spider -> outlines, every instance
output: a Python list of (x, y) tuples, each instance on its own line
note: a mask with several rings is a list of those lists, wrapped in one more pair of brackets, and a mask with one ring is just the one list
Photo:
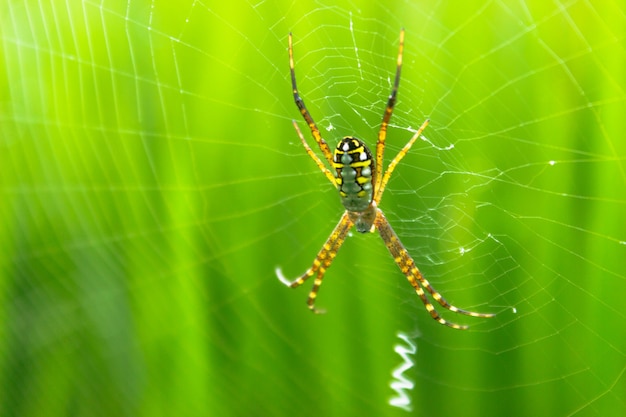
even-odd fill
[(488, 318), (495, 314), (477, 313), (461, 309), (450, 304), (431, 285), (424, 277), (394, 231), (383, 213), (378, 207), (383, 193), (393, 171), (430, 122), (426, 120), (391, 162), (383, 174), (383, 157), (388, 126), (396, 101), (402, 65), (404, 42), (404, 28), (400, 33), (395, 80), (384, 111), (376, 145), (376, 161), (365, 143), (356, 137), (346, 136), (338, 144), (333, 154), (321, 134), (298, 91), (294, 66), (292, 34), (288, 37), (289, 63), (294, 101), (307, 124), (324, 157), (337, 174), (332, 173), (308, 145), (296, 121), (291, 121), (305, 150), (332, 184), (338, 189), (345, 211), (334, 229), (314, 260), (312, 265), (304, 274), (292, 281), (285, 278), (280, 267), (276, 268), (276, 274), (279, 280), (291, 288), (298, 287), (311, 277), (316, 276), (307, 301), (308, 306), (314, 313), (322, 313), (314, 305), (326, 270), (330, 267), (350, 228), (354, 225), (357, 231), (363, 233), (372, 233), (377, 230), (391, 255), (414, 289), (432, 318), (441, 324), (457, 329), (468, 329), (467, 325), (459, 325), (448, 321), (441, 317), (426, 296), (424, 289), (443, 307), (453, 312), (469, 316)]

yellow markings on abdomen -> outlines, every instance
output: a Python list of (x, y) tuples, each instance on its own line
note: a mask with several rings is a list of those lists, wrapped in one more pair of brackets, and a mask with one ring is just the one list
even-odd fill
[(333, 166), (336, 171), (336, 181), (344, 207), (349, 211), (356, 212), (363, 212), (368, 208), (373, 198), (373, 186), (372, 182), (374, 167), (374, 163), (371, 152), (364, 142), (354, 137), (344, 137), (337, 146), (334, 153)]

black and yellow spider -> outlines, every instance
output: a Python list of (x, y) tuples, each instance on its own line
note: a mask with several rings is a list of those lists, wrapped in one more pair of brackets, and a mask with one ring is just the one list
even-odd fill
[(294, 100), (328, 163), (336, 172), (335, 176), (312, 150), (307, 143), (295, 120), (293, 125), (306, 151), (329, 180), (339, 191), (342, 203), (346, 209), (337, 225), (315, 258), (311, 267), (300, 277), (292, 281), (286, 280), (280, 268), (275, 269), (278, 278), (289, 287), (295, 288), (301, 285), (312, 276), (316, 276), (307, 303), (312, 312), (320, 313), (315, 307), (316, 297), (326, 271), (329, 267), (343, 243), (350, 228), (354, 225), (357, 231), (363, 233), (378, 231), (394, 260), (407, 278), (433, 319), (444, 325), (457, 329), (465, 329), (469, 327), (449, 322), (441, 317), (427, 298), (423, 289), (427, 290), (440, 305), (453, 312), (474, 317), (493, 317), (494, 314), (477, 313), (460, 309), (447, 302), (430, 284), (424, 277), (390, 225), (383, 213), (378, 207), (385, 188), (393, 171), (429, 123), (427, 119), (393, 160), (383, 174), (383, 156), (388, 125), (396, 100), (402, 64), (404, 41), (404, 30), (401, 30), (395, 80), (383, 116), (376, 145), (376, 162), (373, 161), (372, 153), (364, 142), (357, 138), (349, 136), (343, 138), (338, 144), (333, 155), (301, 98), (296, 85), (291, 32), (289, 36), (289, 62)]

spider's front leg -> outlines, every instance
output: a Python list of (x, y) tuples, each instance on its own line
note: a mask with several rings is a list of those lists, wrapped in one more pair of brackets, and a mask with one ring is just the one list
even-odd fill
[(478, 313), (461, 309), (447, 302), (440, 293), (436, 291), (420, 272), (411, 256), (402, 244), (381, 210), (378, 209), (375, 222), (375, 226), (396, 263), (406, 277), (418, 296), (433, 319), (442, 324), (455, 329), (466, 330), (468, 326), (450, 322), (441, 317), (427, 298), (423, 288), (425, 288), (438, 303), (443, 307), (451, 311), (456, 313), (474, 317), (487, 318), (496, 316), (494, 314), (486, 313)]
[(342, 216), (339, 222), (315, 258), (312, 265), (304, 274), (292, 281), (288, 280), (283, 274), (281, 268), (277, 267), (275, 271), (278, 279), (284, 284), (292, 288), (297, 288), (312, 276), (316, 276), (313, 286), (309, 294), (307, 302), (309, 308), (315, 313), (323, 313), (323, 311), (315, 309), (315, 301), (325, 273), (332, 263), (347, 234), (353, 223), (352, 222), (347, 211)]

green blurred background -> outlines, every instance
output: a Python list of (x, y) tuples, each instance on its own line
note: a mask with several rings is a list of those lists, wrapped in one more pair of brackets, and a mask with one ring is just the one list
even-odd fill
[[(626, 414), (624, 296), (626, 292), (626, 139), (626, 8), (623, 2), (425, 2), (357, 3), (108, 1), (8, 2), (0, 4), (0, 249), (0, 415), (5, 416), (346, 416), (361, 415), (514, 416), (620, 416)], [(389, 133), (387, 159), (398, 151), (427, 116), (432, 123), (393, 176), (381, 206), (427, 278), (460, 308), (499, 313), (495, 319), (480, 320), (443, 313), (448, 320), (471, 325), (469, 332), (454, 331), (432, 321), (376, 235), (350, 235), (328, 274), (317, 303), (329, 313), (315, 317), (304, 306), (310, 285), (291, 291), (276, 280), (275, 267), (294, 277), (306, 270), (342, 212), (336, 193), (302, 149), (290, 121), (295, 117), (312, 145), (311, 138), (292, 101), (288, 76), (287, 35), (292, 30), (299, 85), (311, 112), (332, 147), (343, 135), (356, 135), (373, 145), (392, 80), (400, 27), (406, 28), (405, 57), (399, 99)], [(407, 344), (396, 334), (407, 334), (418, 348), (404, 377), (413, 381), (411, 413), (390, 405), (392, 372), (404, 362), (393, 346)]]

